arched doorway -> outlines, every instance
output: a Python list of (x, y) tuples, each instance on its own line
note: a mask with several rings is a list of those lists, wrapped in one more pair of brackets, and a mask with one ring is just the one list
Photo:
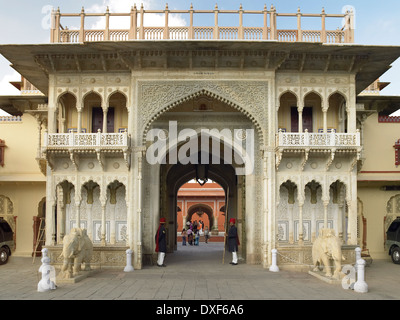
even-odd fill
[[(170, 254), (177, 250), (177, 239), (178, 225), (177, 221), (178, 195), (178, 190), (186, 183), (191, 180), (196, 180), (200, 185), (206, 181), (211, 180), (219, 184), (224, 191), (225, 197), (224, 201), (225, 205), (225, 211), (224, 232), (226, 229), (227, 221), (231, 218), (235, 218), (238, 222), (237, 224), (241, 245), (239, 249), (239, 257), (245, 260), (245, 252), (246, 250), (244, 208), (241, 202), (245, 197), (243, 188), (241, 188), (245, 180), (245, 175), (237, 175), (238, 164), (234, 162), (225, 161), (225, 157), (228, 157), (228, 152), (233, 152), (232, 157), (237, 159), (246, 153), (242, 150), (238, 150), (234, 146), (221, 142), (217, 136), (209, 135), (202, 139), (200, 133), (196, 133), (192, 138), (198, 137), (198, 151), (194, 154), (188, 151), (187, 155), (194, 159), (198, 159), (198, 163), (189, 163), (185, 164), (178, 162), (175, 164), (170, 164), (166, 160), (160, 167), (160, 181), (163, 186), (160, 199), (160, 216), (166, 218), (167, 222), (167, 249)], [(178, 143), (176, 147), (178, 154), (185, 148), (185, 143)], [(217, 155), (211, 146), (216, 143), (219, 144), (219, 154)], [(208, 139), (208, 143), (204, 143), (204, 139)], [(166, 159), (170, 155), (166, 153)]]
[[(144, 130), (146, 145), (145, 158), (142, 163), (143, 179), (143, 201), (141, 218), (143, 222), (140, 232), (144, 263), (154, 260), (154, 235), (158, 227), (160, 217), (165, 217), (168, 236), (167, 251), (172, 254), (177, 248), (177, 192), (184, 183), (196, 178), (196, 174), (207, 172), (207, 177), (216, 182), (223, 188), (228, 206), (225, 219), (235, 218), (240, 238), (239, 257), (252, 264), (263, 263), (262, 250), (266, 251), (266, 232), (267, 218), (263, 216), (262, 171), (262, 164), (259, 151), (262, 143), (262, 134), (249, 113), (242, 112), (240, 107), (234, 107), (225, 100), (219, 100), (217, 95), (207, 96), (203, 90), (199, 96), (189, 97), (174, 107), (159, 113)], [(198, 102), (204, 98), (207, 102), (207, 108), (198, 108)], [(259, 244), (264, 243), (263, 250)]]

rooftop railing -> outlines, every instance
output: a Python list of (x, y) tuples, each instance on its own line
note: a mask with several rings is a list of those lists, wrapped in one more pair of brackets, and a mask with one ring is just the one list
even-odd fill
[[(239, 10), (219, 10), (217, 4), (213, 10), (194, 10), (192, 4), (189, 10), (169, 10), (168, 5), (162, 10), (144, 10), (143, 4), (139, 10), (135, 4), (128, 13), (110, 13), (108, 6), (105, 13), (86, 13), (83, 7), (80, 13), (61, 13), (59, 9), (52, 11), (51, 43), (77, 43), (95, 41), (159, 40), (273, 40), (283, 42), (311, 42), (334, 43), (354, 43), (353, 12), (348, 11), (343, 14), (326, 14), (324, 8), (320, 14), (310, 14), (302, 13), (299, 8), (297, 13), (277, 13), (275, 7), (271, 6), (269, 11), (265, 5), (263, 10), (244, 10), (241, 5)], [(110, 29), (110, 21), (111, 17), (129, 17), (129, 29)], [(84, 25), (87, 17), (105, 18), (105, 29), (91, 29)], [(321, 28), (317, 30), (302, 30), (302, 18), (311, 18), (320, 19)], [(166, 23), (162, 26), (145, 26), (146, 16), (152, 14), (163, 15)], [(288, 17), (297, 20), (297, 29), (280, 29), (277, 22), (280, 17)], [(195, 16), (212, 14), (214, 18), (214, 24), (210, 26), (198, 26), (194, 25)], [(169, 24), (169, 17), (176, 14), (189, 17), (187, 26), (173, 26)], [(255, 15), (262, 18), (263, 24), (259, 26), (245, 26), (243, 22), (245, 15)], [(63, 18), (76, 18), (81, 20), (79, 29), (69, 29), (61, 24)], [(326, 30), (326, 19), (339, 18), (344, 21), (343, 26), (334, 30)], [(221, 15), (230, 15), (231, 20), (237, 19), (239, 25), (233, 26), (220, 26), (218, 20)]]

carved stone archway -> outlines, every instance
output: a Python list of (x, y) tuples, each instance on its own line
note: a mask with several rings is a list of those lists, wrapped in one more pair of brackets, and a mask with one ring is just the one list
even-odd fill
[(154, 121), (167, 111), (184, 102), (199, 96), (204, 95), (225, 103), (229, 106), (239, 111), (252, 121), (259, 135), (261, 146), (266, 140), (266, 132), (268, 125), (268, 118), (265, 106), (269, 105), (268, 96), (268, 81), (187, 81), (183, 82), (177, 81), (152, 81), (146, 82), (139, 82), (139, 87), (140, 107), (141, 111), (138, 115), (138, 123), (139, 131), (142, 135), (140, 140), (144, 141), (147, 133)]

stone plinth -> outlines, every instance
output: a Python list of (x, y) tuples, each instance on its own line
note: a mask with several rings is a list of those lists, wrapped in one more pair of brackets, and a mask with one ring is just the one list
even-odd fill
[[(93, 246), (93, 255), (90, 263), (92, 269), (110, 268), (114, 267), (123, 269), (126, 264), (126, 250), (129, 248), (125, 246)], [(48, 255), (51, 260), (51, 265), (61, 268), (64, 258), (60, 257), (63, 248), (61, 244), (54, 246), (47, 246), (48, 251)], [(136, 253), (134, 251), (133, 255)]]

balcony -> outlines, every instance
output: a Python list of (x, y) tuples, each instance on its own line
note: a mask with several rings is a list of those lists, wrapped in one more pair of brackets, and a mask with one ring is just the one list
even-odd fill
[(303, 170), (309, 158), (311, 152), (315, 154), (327, 154), (326, 170), (328, 170), (334, 159), (336, 154), (340, 153), (345, 154), (353, 158), (350, 168), (352, 170), (360, 158), (361, 146), (359, 129), (356, 133), (338, 133), (334, 132), (324, 133), (310, 133), (306, 130), (304, 133), (288, 132), (284, 132), (280, 130), (276, 135), (276, 146), (275, 150), (276, 156), (276, 168), (278, 169), (284, 153), (292, 153), (301, 157), (301, 170)]
[(42, 150), (45, 155), (50, 167), (54, 167), (50, 158), (50, 155), (61, 154), (66, 153), (70, 155), (70, 158), (77, 169), (79, 162), (78, 160), (80, 154), (96, 154), (98, 160), (102, 168), (104, 168), (105, 154), (122, 154), (125, 160), (127, 167), (129, 167), (130, 143), (130, 137), (127, 132), (115, 133), (101, 133), (100, 131), (96, 133), (49, 133), (45, 132), (44, 137), (43, 149)]
[(279, 148), (331, 148), (333, 147), (338, 148), (355, 148), (360, 147), (360, 134), (357, 129), (357, 133), (337, 133), (333, 132), (327, 133), (310, 133), (306, 131), (303, 133), (296, 133), (288, 132), (288, 133), (280, 131), (276, 136), (276, 146)]

